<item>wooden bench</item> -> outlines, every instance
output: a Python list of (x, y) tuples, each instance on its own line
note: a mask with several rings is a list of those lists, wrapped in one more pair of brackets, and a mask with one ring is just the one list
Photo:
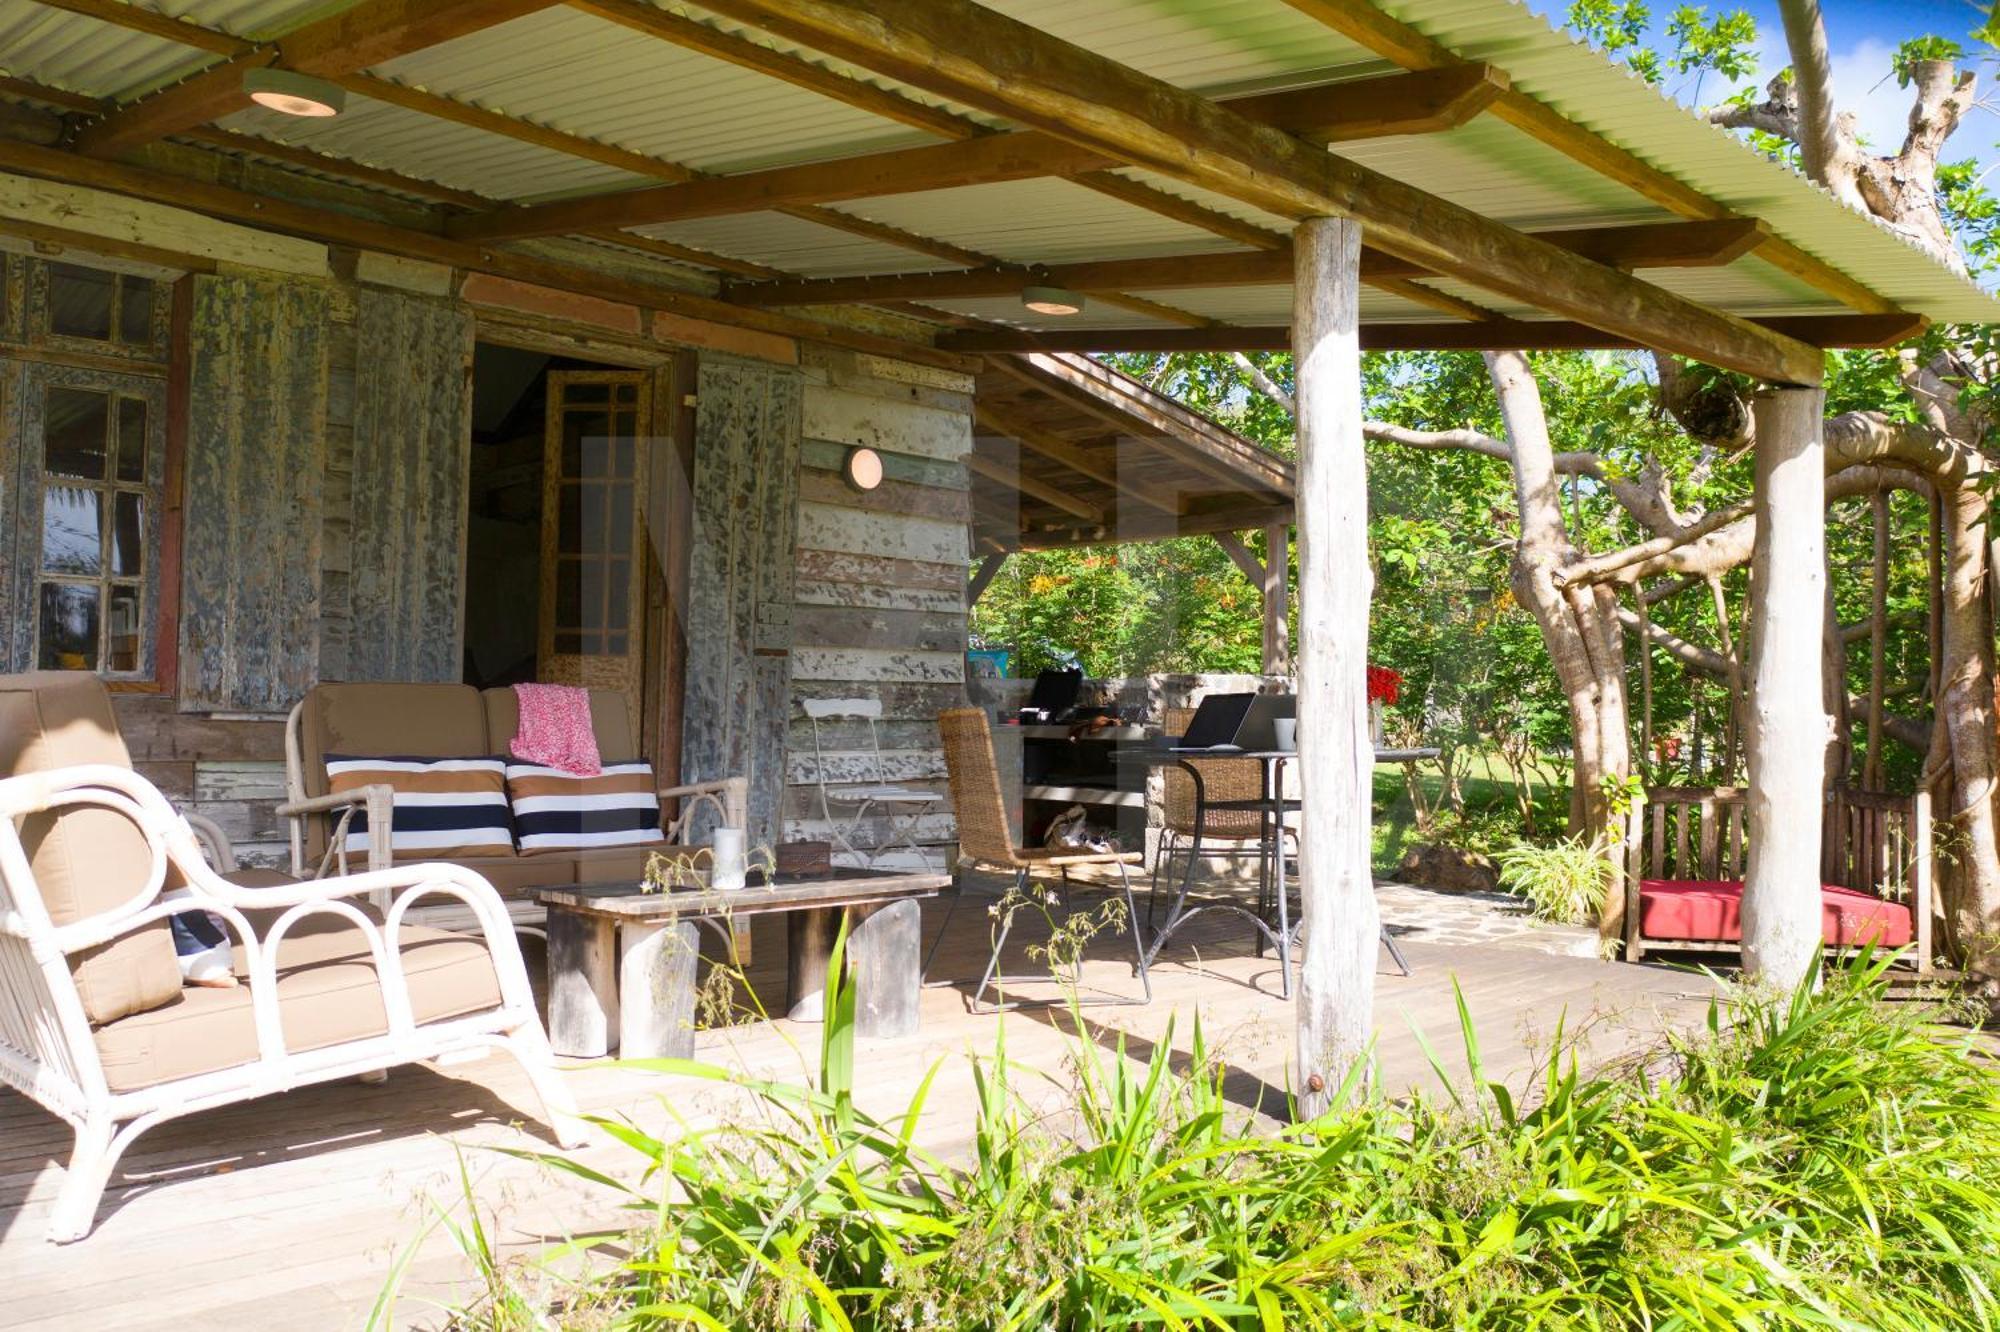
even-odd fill
[[(1626, 959), (1638, 961), (1649, 951), (1737, 951), (1740, 947), (1740, 904), (1748, 851), (1747, 792), (1740, 788), (1654, 788), (1635, 804), (1628, 821), (1622, 862)], [(1827, 794), (1820, 872), (1822, 885), (1822, 938), (1828, 947), (1853, 948), (1869, 942), (1908, 948), (1918, 975), (1928, 975), (1932, 965), (1934, 861), (1929, 793), (1903, 796), (1838, 787)]]

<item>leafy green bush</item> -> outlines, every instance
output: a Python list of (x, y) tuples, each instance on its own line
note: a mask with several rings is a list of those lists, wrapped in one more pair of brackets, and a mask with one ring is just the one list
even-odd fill
[[(1975, 1328), (2000, 1320), (2000, 1080), (1968, 1041), (1940, 1034), (1919, 1011), (1881, 1004), (1883, 958), (1786, 997), (1749, 997), (1712, 1004), (1707, 1025), (1619, 1071), (1590, 1078), (1561, 1058), (1522, 1096), (1485, 1077), (1462, 999), (1469, 1088), (1446, 1101), (1369, 1098), (1314, 1122), (1261, 1133), (1232, 1105), (1196, 1031), (1192, 1072), (1175, 1072), (1167, 1039), (1143, 1067), (1080, 1042), (1075, 1112), (1060, 1129), (1026, 1111), (1011, 1090), (1004, 1043), (980, 1066), (974, 1155), (963, 1167), (934, 1159), (916, 1143), (928, 1078), (899, 1118), (879, 1123), (852, 1104), (852, 998), (837, 997), (825, 1036), (826, 1072), (817, 1088), (750, 1083), (770, 1113), (764, 1123), (658, 1140), (619, 1120), (602, 1126), (637, 1151), (646, 1175), (628, 1194), (634, 1225), (615, 1268), (534, 1298), (475, 1240), (491, 1293), (460, 1314), (461, 1326), (751, 1329), (1440, 1328)], [(662, 1061), (646, 1066), (725, 1079), (715, 1068)]]
[(1614, 868), (1595, 843), (1580, 837), (1542, 845), (1520, 840), (1497, 855), (1500, 883), (1505, 889), (1530, 901), (1536, 917), (1556, 923), (1575, 924), (1597, 919), (1613, 880)]

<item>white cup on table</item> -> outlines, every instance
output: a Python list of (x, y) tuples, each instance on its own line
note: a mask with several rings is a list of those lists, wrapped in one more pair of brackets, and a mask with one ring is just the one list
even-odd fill
[(1275, 750), (1286, 752), (1294, 752), (1297, 746), (1296, 741), (1297, 723), (1296, 718), (1280, 718), (1273, 721)]
[(710, 850), (712, 858), (711, 887), (717, 890), (741, 890), (746, 884), (745, 841), (745, 830), (737, 828), (719, 827), (713, 831)]

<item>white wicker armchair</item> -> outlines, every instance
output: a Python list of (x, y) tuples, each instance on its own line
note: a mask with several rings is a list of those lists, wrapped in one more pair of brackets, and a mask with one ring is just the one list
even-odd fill
[[(415, 864), (339, 879), (245, 887), (230, 882), (207, 864), (193, 829), (149, 782), (125, 767), (93, 763), (0, 779), (0, 1078), (69, 1122), (76, 1130), (76, 1148), (50, 1224), (49, 1239), (64, 1243), (87, 1235), (115, 1162), (141, 1132), (168, 1119), (308, 1084), (363, 1075), (395, 1065), (498, 1046), (513, 1055), (528, 1073), (556, 1136), (566, 1146), (580, 1143), (582, 1124), (553, 1064), (509, 918), (495, 891), (475, 873), (447, 864)], [(193, 907), (225, 919), (237, 943), (247, 984), (235, 990), (188, 991), (151, 1011), (94, 1023), (78, 984), (78, 960)], [(151, 863), (131, 879), (118, 903), (58, 925), (44, 897), (21, 829), (61, 821), (91, 807), (119, 814), (142, 832)], [(478, 920), (478, 936), (449, 934), (403, 923), (413, 903), (438, 896), (458, 900)], [(380, 1012), (327, 985), (329, 939), (348, 952), (334, 960), (350, 967), (372, 961)], [(146, 1060), (120, 1059), (135, 1023), (158, 1022), (159, 1012), (172, 1012), (180, 1027)], [(313, 967), (281, 958), (282, 941), (301, 949), (317, 938)], [(187, 896), (162, 900), (170, 871), (185, 883)], [(465, 965), (468, 949), (483, 949), (492, 971)], [(197, 1018), (205, 1038), (189, 1051), (186, 1027)], [(387, 896), (386, 911), (363, 909), (371, 893)]]

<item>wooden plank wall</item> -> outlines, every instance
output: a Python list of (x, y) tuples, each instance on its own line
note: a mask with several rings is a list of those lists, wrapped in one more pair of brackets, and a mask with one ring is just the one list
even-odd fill
[(317, 676), (329, 296), (326, 284), (285, 278), (233, 275), (195, 276), (190, 334), (190, 415), (186, 467), (189, 504), (184, 515), (180, 687), (184, 708), (229, 712), (283, 713)]
[[(799, 705), (807, 698), (879, 698), (885, 713), (879, 731), (885, 779), (944, 793), (945, 774), (936, 721), (939, 710), (964, 704), (969, 496), (965, 458), (971, 449), (971, 377), (834, 348), (807, 347), (802, 354), (805, 372), (791, 659), (791, 722), (783, 828), (785, 839), (822, 839), (830, 831), (820, 803), (812, 730)], [(821, 728), (830, 776), (836, 781), (873, 781), (866, 723), (845, 723)], [(873, 492), (857, 492), (844, 481), (842, 468), (849, 449), (864, 445), (878, 451), (885, 464), (885, 482)], [(927, 864), (944, 865), (957, 833), (947, 800), (918, 826)], [(872, 817), (858, 830), (857, 843), (867, 847), (885, 838), (887, 820)]]
[(364, 287), (355, 291), (355, 345), (367, 364), (354, 380), (351, 479), (350, 633), (344, 679), (454, 682), (461, 679), (473, 319), (466, 307), (453, 303)]
[(785, 731), (790, 703), (794, 532), (798, 517), (801, 396), (799, 372), (789, 367), (704, 355), (698, 376), (688, 594), (687, 669), (681, 764), (684, 781), (743, 775), (751, 780), (749, 841), (755, 846), (775, 843), (784, 773)]

